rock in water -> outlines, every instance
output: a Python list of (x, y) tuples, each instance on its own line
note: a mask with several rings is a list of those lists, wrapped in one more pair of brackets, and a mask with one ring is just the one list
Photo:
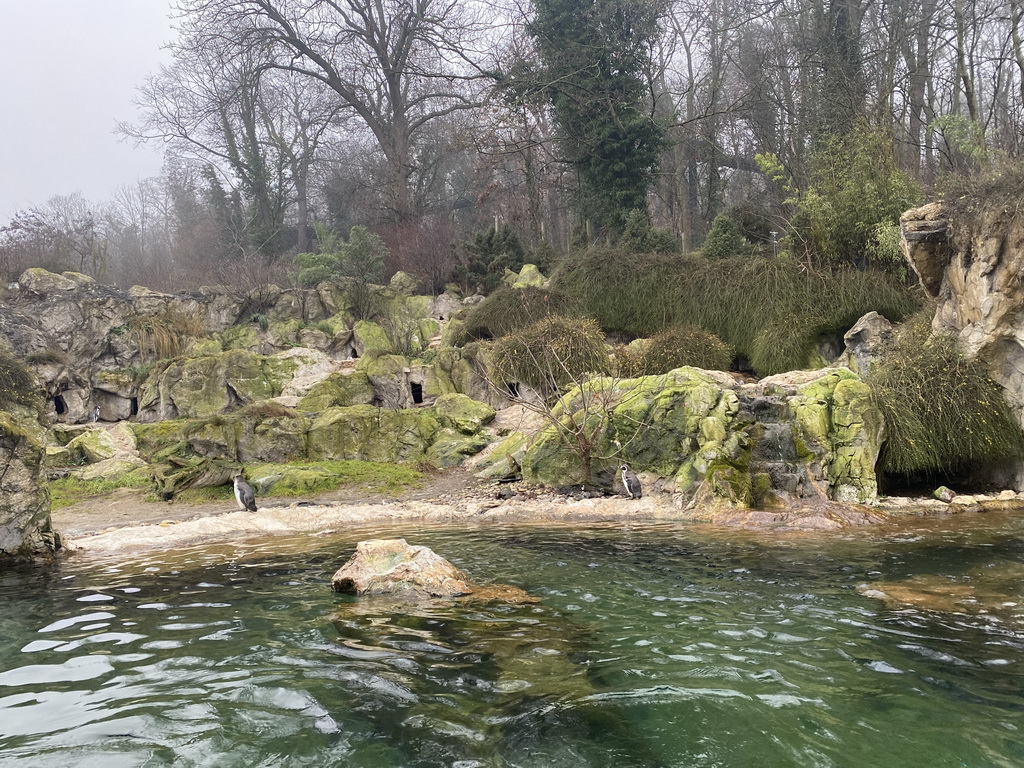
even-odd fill
[(333, 591), (363, 595), (385, 595), (412, 599), (427, 598), (452, 598), (472, 594), (475, 590), (465, 575), (449, 562), (426, 547), (409, 545), (404, 539), (384, 539), (359, 542), (355, 554), (332, 576)]

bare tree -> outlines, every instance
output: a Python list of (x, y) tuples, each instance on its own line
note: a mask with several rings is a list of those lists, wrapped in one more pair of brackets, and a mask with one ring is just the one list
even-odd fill
[(423, 129), (437, 119), (474, 105), (475, 101), (462, 85), (473, 72), (464, 65), (475, 25), (468, 4), (452, 0), (185, 0), (178, 6), (183, 13), (182, 28), (202, 46), (221, 50), (226, 57), (248, 56), (258, 52), (265, 68), (283, 70), (320, 82), (336, 94), (342, 105), (359, 117), (371, 133), (387, 161), (389, 205), (397, 221), (408, 220), (415, 214), (412, 180), (418, 169), (418, 140)]

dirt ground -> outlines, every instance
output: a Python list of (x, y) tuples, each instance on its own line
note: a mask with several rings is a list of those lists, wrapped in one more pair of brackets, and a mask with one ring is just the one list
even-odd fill
[[(223, 515), (239, 511), (234, 499), (202, 503), (146, 501), (144, 491), (125, 488), (100, 497), (91, 498), (56, 510), (51, 515), (53, 527), (66, 537), (78, 538), (122, 527), (179, 523)], [(497, 486), (483, 483), (465, 470), (453, 469), (427, 476), (422, 486), (395, 493), (376, 493), (361, 489), (341, 489), (312, 496), (308, 499), (272, 498), (258, 500), (261, 510), (302, 506), (334, 506), (388, 504), (415, 502), (451, 503), (459, 499), (478, 497), (494, 497), (499, 490)]]

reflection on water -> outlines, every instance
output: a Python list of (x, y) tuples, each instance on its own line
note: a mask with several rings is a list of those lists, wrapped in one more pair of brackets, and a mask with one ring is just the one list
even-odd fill
[[(1024, 603), (1024, 522), (993, 515), (944, 530), (934, 521), (892, 531), (778, 539), (669, 525), (614, 525), (579, 528), (386, 528), (353, 530), (343, 537), (299, 537), (158, 553), (118, 561), (79, 557), (53, 568), (0, 574), (0, 766), (432, 766), (474, 767), (863, 766), (1020, 766), (1024, 760)], [(396, 535), (433, 548), (482, 583), (512, 583), (542, 598), (538, 604), (387, 603), (332, 595), (329, 578), (361, 538)], [(904, 599), (930, 590), (948, 602)], [(869, 596), (885, 589), (888, 601)]]

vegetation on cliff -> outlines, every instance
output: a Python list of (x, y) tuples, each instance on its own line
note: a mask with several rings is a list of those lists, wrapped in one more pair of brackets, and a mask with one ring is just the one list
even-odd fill
[(744, 357), (760, 376), (808, 367), (815, 362), (817, 347), (823, 337), (840, 337), (862, 315), (874, 309), (896, 323), (917, 308), (915, 298), (899, 280), (886, 272), (843, 268), (809, 271), (796, 261), (767, 257), (736, 257), (711, 260), (684, 256), (592, 250), (568, 255), (552, 278), (552, 285), (576, 302), (582, 312), (596, 319), (603, 331), (624, 333), (634, 337), (648, 337), (675, 325), (694, 325), (715, 334)]
[(887, 438), (880, 455), (880, 469), (888, 473), (906, 475), (917, 473), (961, 473), (988, 465), (1005, 467), (1024, 456), (1024, 435), (999, 385), (994, 382), (981, 361), (966, 359), (957, 348), (955, 338), (930, 334), (931, 311), (919, 313), (903, 326), (881, 358), (872, 368), (867, 380), (886, 421)]

